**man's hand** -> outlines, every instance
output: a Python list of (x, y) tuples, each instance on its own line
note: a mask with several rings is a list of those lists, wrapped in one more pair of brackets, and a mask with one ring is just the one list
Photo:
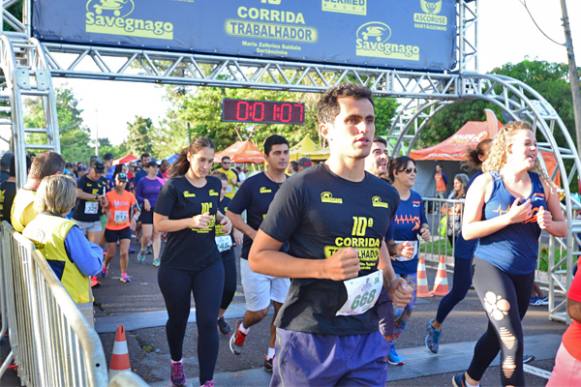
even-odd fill
[(388, 292), (393, 303), (397, 307), (405, 307), (412, 300), (413, 288), (408, 284), (406, 280), (398, 277), (391, 283)]
[(336, 281), (340, 281), (357, 277), (360, 269), (358, 254), (356, 250), (351, 248), (343, 248), (345, 249), (340, 249), (331, 256), (325, 260), (324, 267), (324, 278)]
[(410, 259), (413, 257), (415, 249), (414, 247), (414, 243), (410, 241), (403, 241), (405, 242), (398, 243), (396, 249), (398, 257), (399, 256), (401, 256)]
[(232, 228), (232, 224), (230, 220), (227, 216), (223, 216), (222, 221), (221, 219), (220, 223), (222, 226), (222, 230), (224, 234), (228, 234), (231, 232)]
[(235, 243), (240, 246), (243, 244), (243, 233), (237, 229), (234, 229), (233, 231), (233, 235)]

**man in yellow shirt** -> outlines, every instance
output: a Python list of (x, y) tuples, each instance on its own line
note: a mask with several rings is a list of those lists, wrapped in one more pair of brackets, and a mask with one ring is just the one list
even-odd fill
[(44, 177), (56, 174), (63, 173), (65, 166), (65, 161), (59, 153), (49, 151), (37, 155), (33, 160), (25, 185), (17, 191), (11, 211), (11, 222), (14, 229), (19, 232), (23, 231), (26, 225), (32, 221), (37, 214), (33, 207), (33, 204), (37, 188)]
[(228, 183), (227, 189), (225, 195), (226, 198), (232, 199), (234, 196), (238, 188), (238, 177), (237, 173), (230, 169), (232, 162), (230, 156), (223, 156), (221, 160), (221, 166), (215, 170), (216, 172), (223, 173), (227, 177)]

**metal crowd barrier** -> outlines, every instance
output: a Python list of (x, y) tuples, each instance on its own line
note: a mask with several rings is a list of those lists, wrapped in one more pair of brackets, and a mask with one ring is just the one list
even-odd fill
[[(109, 384), (107, 365), (100, 338), (87, 322), (40, 252), (35, 251), (33, 244), (19, 233), (15, 232), (7, 222), (3, 222), (0, 230), (2, 243), (0, 271), (0, 303), (2, 318), (2, 333), (8, 332), (11, 350), (0, 368), (0, 378), (13, 361), (17, 367), (18, 375), (23, 385), (54, 387), (61, 386), (88, 387), (104, 387)], [(118, 375), (111, 381), (111, 385), (148, 386), (140, 377), (128, 371)]]

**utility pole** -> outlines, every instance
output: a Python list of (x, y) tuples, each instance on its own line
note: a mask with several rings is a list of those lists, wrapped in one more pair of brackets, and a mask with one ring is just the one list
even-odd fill
[(572, 95), (574, 114), (577, 151), (578, 155), (581, 155), (581, 91), (578, 73), (574, 55), (572, 38), (567, 9), (566, 0), (561, 0), (562, 14), (562, 18), (565, 36), (565, 43), (567, 51), (569, 73), (568, 71)]

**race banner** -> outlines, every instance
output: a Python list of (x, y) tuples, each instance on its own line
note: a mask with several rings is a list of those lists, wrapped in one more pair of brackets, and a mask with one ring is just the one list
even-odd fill
[(456, 16), (456, 0), (205, 0), (33, 0), (33, 33), (40, 41), (196, 53), (345, 65), (438, 71), (450, 70), (455, 66)]

